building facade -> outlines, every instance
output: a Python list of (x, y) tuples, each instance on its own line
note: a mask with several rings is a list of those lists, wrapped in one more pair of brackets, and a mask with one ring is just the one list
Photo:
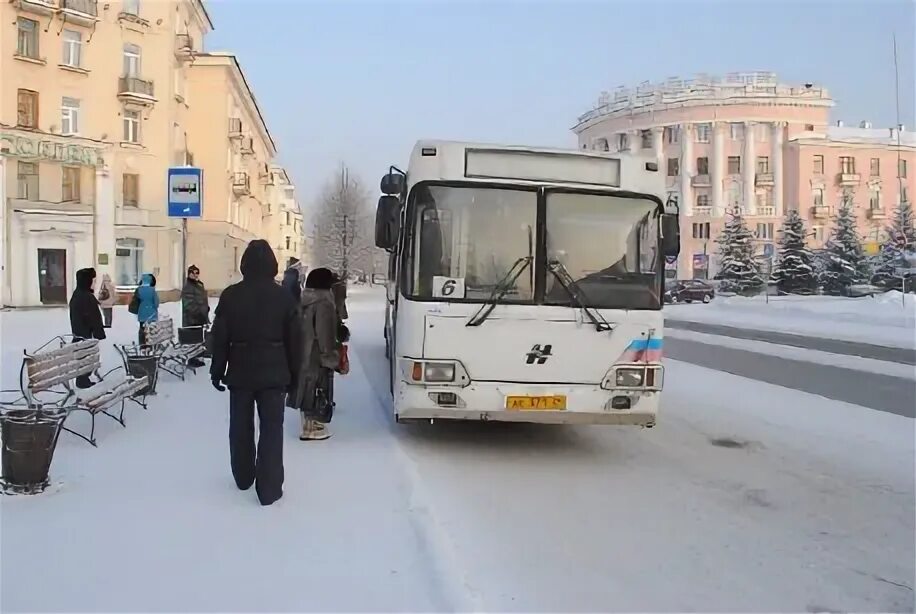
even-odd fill
[[(865, 123), (859, 130), (830, 125), (830, 110), (835, 105), (827, 90), (810, 83), (797, 86), (781, 84), (773, 73), (735, 73), (720, 79), (703, 76), (688, 80), (673, 78), (661, 84), (645, 83), (634, 89), (618, 88), (613, 94), (604, 92), (595, 108), (581, 116), (574, 128), (581, 148), (613, 152), (649, 149), (654, 152), (666, 177), (668, 193), (677, 197), (681, 212), (682, 248), (680, 260), (669, 265), (671, 276), (707, 278), (717, 271), (715, 239), (724, 227), (726, 212), (739, 208), (758, 240), (758, 252), (765, 268), (771, 266), (784, 213), (792, 209), (799, 211), (812, 232), (812, 247), (820, 247), (829, 235), (831, 219), (837, 204), (847, 197), (856, 205), (861, 232), (874, 250), (886, 218), (900, 198), (909, 198), (913, 184), (912, 168), (916, 161), (916, 144), (909, 133), (893, 130), (876, 131)], [(874, 166), (875, 176), (865, 176), (858, 170)]]
[(283, 167), (275, 165), (271, 167), (271, 178), (268, 189), (268, 198), (270, 205), (270, 227), (269, 240), (276, 253), (282, 269), (294, 258), (301, 261), (305, 252), (303, 217), (296, 196), (295, 187), (290, 180), (286, 171)]

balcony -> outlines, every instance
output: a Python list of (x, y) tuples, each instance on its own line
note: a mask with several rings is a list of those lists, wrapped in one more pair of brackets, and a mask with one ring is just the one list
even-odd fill
[(871, 208), (867, 210), (867, 215), (869, 219), (874, 220), (883, 220), (887, 219), (887, 215), (886, 211), (882, 208)]
[(755, 177), (755, 184), (758, 186), (774, 186), (775, 184), (774, 173), (757, 173)]
[(136, 77), (122, 76), (119, 80), (118, 96), (123, 99), (143, 103), (148, 103), (155, 102), (153, 82)]
[(840, 172), (837, 177), (837, 183), (841, 186), (854, 186), (859, 184), (861, 180), (861, 176), (857, 173), (846, 173)]
[(194, 42), (193, 37), (189, 34), (178, 34), (175, 41), (176, 47), (175, 54), (179, 57), (188, 57), (192, 55), (194, 51)]
[(709, 174), (699, 174), (691, 177), (691, 185), (694, 187), (711, 187), (711, 180)]
[(228, 125), (228, 135), (230, 139), (238, 139), (242, 138), (243, 134), (243, 128), (241, 119), (237, 118), (230, 118)]
[(698, 205), (693, 207), (693, 215), (711, 215), (712, 207), (708, 205)]
[(60, 13), (64, 20), (80, 25), (91, 26), (98, 21), (98, 8), (96, 0), (60, 0)]
[(772, 217), (776, 214), (775, 210), (775, 206), (758, 206), (756, 210), (756, 216)]
[(232, 186), (234, 194), (241, 196), (250, 194), (250, 179), (248, 174), (243, 172), (239, 172), (233, 174)]
[(825, 219), (829, 218), (830, 214), (830, 207), (823, 205), (817, 205), (811, 207), (811, 214), (814, 219)]
[(21, 11), (44, 16), (53, 14), (57, 8), (55, 0), (13, 0), (12, 5)]
[(254, 153), (254, 145), (252, 137), (246, 137), (242, 139), (240, 148), (240, 152), (244, 155), (250, 155)]

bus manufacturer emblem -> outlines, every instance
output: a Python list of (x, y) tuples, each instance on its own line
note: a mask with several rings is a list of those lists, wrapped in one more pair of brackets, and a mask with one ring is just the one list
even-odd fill
[(549, 344), (541, 346), (540, 344), (535, 344), (532, 348), (526, 355), (526, 364), (530, 365), (535, 363), (539, 365), (545, 364), (547, 360), (552, 354), (552, 345)]

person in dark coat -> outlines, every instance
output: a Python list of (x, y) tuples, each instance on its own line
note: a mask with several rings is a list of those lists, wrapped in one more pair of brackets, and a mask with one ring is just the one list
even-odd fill
[(333, 373), (339, 369), (339, 346), (337, 337), (340, 324), (332, 288), (335, 282), (334, 274), (328, 268), (316, 268), (309, 272), (302, 295), (301, 304), (302, 337), (301, 364), (295, 387), (287, 403), (300, 411), (301, 421), (300, 440), (323, 440), (331, 437), (327, 425), (313, 419), (318, 408), (312, 407), (317, 387), (321, 387), (326, 393), (327, 399), (333, 403)]
[[(182, 327), (204, 327), (210, 323), (209, 313), (210, 309), (207, 293), (204, 285), (200, 280), (200, 271), (194, 264), (187, 269), (187, 277), (181, 293), (182, 311)], [(204, 362), (197, 358), (189, 360), (189, 366), (196, 368), (204, 366)], [(201, 340), (203, 340), (203, 331), (201, 331)]]
[[(90, 339), (96, 339), (101, 340), (106, 338), (100, 305), (94, 293), (93, 287), (96, 276), (95, 268), (85, 268), (76, 271), (76, 285), (69, 302), (69, 313), (72, 333), (75, 341)], [(76, 387), (81, 388), (87, 388), (92, 386), (92, 382), (87, 374), (76, 378)]]
[(297, 304), (301, 301), (301, 284), (299, 266), (299, 260), (294, 258), (290, 258), (287, 268), (284, 273), (281, 284), (293, 297)]
[[(290, 294), (274, 281), (278, 271), (277, 260), (268, 243), (262, 239), (250, 242), (241, 259), (240, 268), (244, 280), (228, 287), (223, 291), (216, 309), (212, 329), (213, 347), (210, 373), (213, 386), (221, 392), (228, 386), (230, 393), (230, 420), (229, 431), (231, 466), (234, 479), (239, 489), (246, 490), (254, 483), (261, 505), (270, 505), (281, 497), (284, 478), (283, 459), (283, 425), (285, 406), (284, 399), (299, 370), (300, 325), (297, 306)], [(255, 405), (258, 413), (260, 435), (256, 448), (254, 419)]]

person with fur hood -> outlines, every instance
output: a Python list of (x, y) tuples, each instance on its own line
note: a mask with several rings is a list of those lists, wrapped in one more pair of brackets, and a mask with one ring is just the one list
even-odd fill
[[(288, 405), (300, 411), (301, 421), (300, 440), (323, 440), (331, 437), (327, 424), (320, 421), (325, 408), (315, 407), (316, 400), (320, 399), (333, 406), (333, 377), (335, 372), (341, 372), (341, 343), (347, 340), (349, 332), (338, 317), (338, 306), (332, 289), (336, 282), (334, 274), (328, 268), (316, 268), (309, 272), (301, 297), (301, 325), (302, 335), (301, 364), (295, 386), (288, 400)], [(324, 395), (315, 394), (320, 390)]]

